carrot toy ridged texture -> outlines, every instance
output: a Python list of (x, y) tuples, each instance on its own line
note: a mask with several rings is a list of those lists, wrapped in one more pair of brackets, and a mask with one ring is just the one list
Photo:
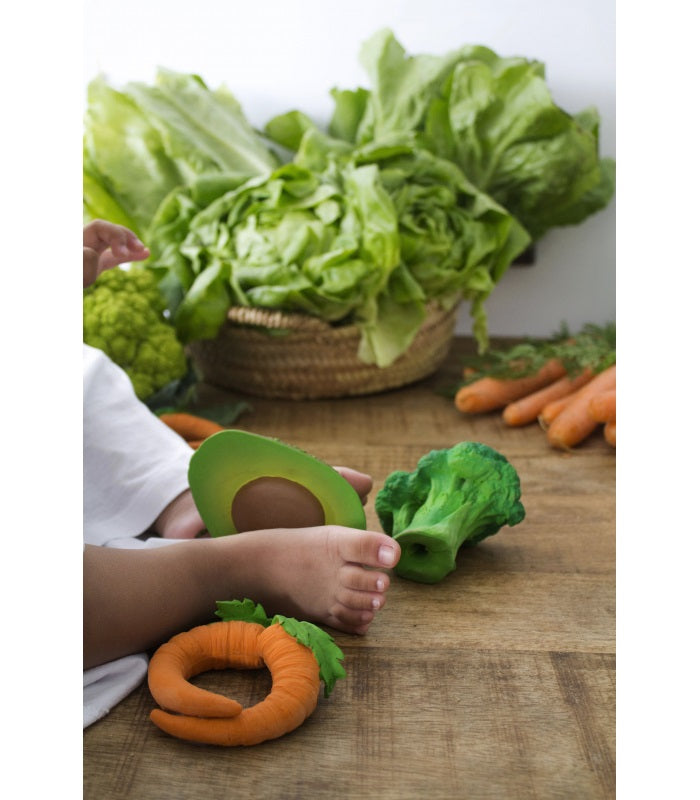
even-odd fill
[[(172, 661), (155, 660), (160, 650), (156, 652), (149, 668), (149, 685), (157, 703), (177, 713), (170, 713), (161, 708), (151, 711), (151, 720), (164, 732), (182, 739), (207, 744), (230, 746), (251, 745), (282, 736), (300, 726), (316, 707), (321, 683), (318, 661), (311, 650), (285, 631), (279, 623), (266, 627), (248, 622), (224, 621), (201, 626), (178, 636), (180, 651)], [(234, 700), (228, 702), (237, 706), (221, 704), (224, 713), (211, 715), (220, 701), (202, 698), (202, 693), (217, 696), (188, 684), (186, 678), (206, 669), (245, 666), (253, 667), (267, 665), (272, 677), (272, 688), (267, 697), (255, 705), (241, 710)], [(217, 655), (214, 659), (201, 653), (200, 642), (207, 648), (213, 647)], [(210, 629), (204, 635), (202, 628)], [(183, 636), (187, 646), (182, 647)]]
[(188, 678), (206, 671), (227, 668), (252, 669), (264, 666), (263, 660), (258, 652), (257, 637), (264, 630), (263, 626), (252, 623), (231, 622), (202, 625), (175, 636), (156, 650), (149, 664), (148, 683), (151, 693), (156, 701), (162, 708), (201, 717), (235, 717), (241, 712), (242, 707), (237, 701), (195, 686), (188, 682)]

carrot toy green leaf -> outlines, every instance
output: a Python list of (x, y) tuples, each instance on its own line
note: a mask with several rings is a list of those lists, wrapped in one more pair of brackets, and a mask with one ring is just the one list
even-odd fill
[(319, 675), (324, 684), (324, 696), (328, 697), (332, 691), (337, 680), (346, 677), (346, 673), (340, 662), (344, 659), (344, 655), (331, 636), (314, 624), (279, 615), (268, 619), (262, 606), (248, 599), (242, 601), (218, 601), (216, 615), (225, 620), (249, 621), (266, 626), (279, 623), (287, 633), (312, 651), (319, 664)]
[[(188, 741), (225, 746), (251, 745), (282, 736), (299, 727), (316, 708), (321, 681), (325, 682), (325, 697), (329, 695), (337, 679), (346, 674), (339, 662), (344, 656), (330, 636), (313, 624), (278, 615), (269, 619), (262, 606), (248, 599), (242, 601), (220, 601), (216, 613), (222, 620), (198, 626), (175, 636), (156, 650), (149, 664), (148, 686), (159, 707), (152, 710), (150, 716), (154, 724), (166, 733)], [(245, 709), (235, 700), (193, 685), (188, 679), (204, 671), (230, 668), (253, 669), (267, 666), (272, 676), (272, 687), (266, 699)]]
[(243, 599), (245, 600), (218, 601), (217, 604), (216, 616), (226, 621), (234, 621), (251, 622), (260, 624), (266, 627), (270, 622), (262, 605), (256, 603), (250, 599)]

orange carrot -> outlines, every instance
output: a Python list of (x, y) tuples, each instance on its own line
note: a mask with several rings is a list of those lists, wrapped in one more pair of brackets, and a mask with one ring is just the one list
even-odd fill
[(547, 431), (547, 439), (552, 446), (564, 449), (569, 449), (582, 441), (596, 428), (599, 423), (592, 419), (589, 413), (589, 405), (591, 398), (602, 392), (615, 387), (616, 377), (616, 366), (612, 365), (596, 375), (572, 397), (563, 410), (554, 418)]
[(542, 366), (540, 370), (532, 375), (519, 378), (500, 378), (484, 377), (460, 388), (455, 396), (455, 405), (458, 410), (465, 413), (481, 413), (498, 409), (547, 385), (566, 375), (564, 366), (557, 359), (552, 359)]
[(616, 418), (616, 389), (610, 389), (592, 397), (589, 403), (589, 413), (594, 420), (599, 423), (606, 423)]
[(613, 419), (606, 422), (603, 429), (604, 437), (607, 443), (611, 445), (612, 447), (616, 447), (616, 421), (617, 420)]
[(538, 416), (538, 419), (542, 427), (546, 430), (551, 423), (573, 398), (577, 393), (577, 391), (550, 402), (544, 407)]
[(217, 432), (224, 430), (224, 427), (213, 421), (206, 418), (183, 412), (177, 412), (173, 413), (165, 413), (160, 416), (161, 421), (176, 432), (183, 438), (188, 441), (200, 441)]
[[(160, 708), (151, 710), (150, 719), (164, 732), (186, 740), (226, 746), (251, 745), (281, 736), (297, 728), (315, 710), (320, 686), (319, 664), (311, 650), (300, 643), (277, 623), (267, 627), (251, 622), (223, 621), (200, 626), (176, 636), (157, 650), (150, 662), (148, 675), (149, 687)], [(252, 668), (267, 666), (272, 676), (272, 689), (263, 701), (243, 710), (236, 701), (196, 687), (186, 679), (205, 670), (233, 667)]]
[(575, 377), (565, 376), (536, 391), (510, 403), (503, 410), (503, 418), (505, 423), (510, 426), (522, 426), (535, 421), (549, 403), (571, 394), (584, 385), (592, 378), (593, 374), (591, 370), (587, 369)]

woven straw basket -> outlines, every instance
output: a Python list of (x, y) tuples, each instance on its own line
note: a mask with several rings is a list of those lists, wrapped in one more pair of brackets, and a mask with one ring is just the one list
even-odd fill
[(353, 325), (334, 327), (319, 319), (304, 315), (246, 307), (233, 307), (229, 311), (227, 320), (215, 339), (194, 342), (189, 345), (189, 352), (204, 381), (220, 387), (262, 397), (301, 400), (371, 394), (412, 383), (435, 372), (447, 355), (455, 327), (457, 307), (448, 310), (430, 308), (427, 317), (408, 350), (389, 366), (382, 368), (364, 363), (356, 357), (361, 334)]

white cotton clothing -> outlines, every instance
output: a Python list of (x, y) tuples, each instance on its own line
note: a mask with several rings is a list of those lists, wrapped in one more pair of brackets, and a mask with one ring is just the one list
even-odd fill
[(188, 487), (187, 472), (192, 450), (182, 438), (159, 420), (136, 396), (127, 374), (98, 349), (83, 344), (83, 511), (84, 543), (103, 546), (116, 538), (137, 536), (146, 531), (166, 505)]
[[(150, 548), (173, 544), (179, 541), (154, 537), (143, 540), (138, 537), (148, 529), (165, 506), (188, 487), (187, 473), (192, 450), (181, 437), (161, 422), (136, 396), (128, 375), (101, 351), (83, 344), (83, 514), (84, 544), (123, 548)], [(148, 660), (145, 652), (125, 657), (84, 671), (83, 707), (85, 728), (100, 719), (142, 682), (146, 674)]]
[(83, 671), (84, 686), (83, 691), (83, 728), (87, 727), (103, 717), (118, 703), (143, 681), (147, 673), (148, 659), (145, 653), (138, 653)]

